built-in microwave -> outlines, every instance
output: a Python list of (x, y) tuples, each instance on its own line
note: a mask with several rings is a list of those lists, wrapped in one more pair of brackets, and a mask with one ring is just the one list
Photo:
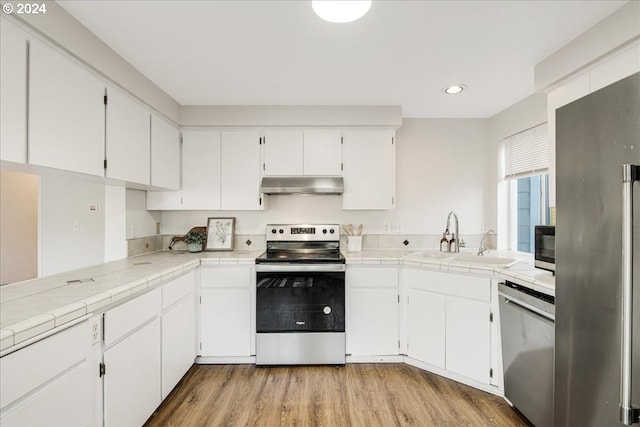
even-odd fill
[(545, 225), (535, 226), (535, 246), (534, 263), (535, 267), (546, 270), (551, 271), (555, 274), (555, 226)]

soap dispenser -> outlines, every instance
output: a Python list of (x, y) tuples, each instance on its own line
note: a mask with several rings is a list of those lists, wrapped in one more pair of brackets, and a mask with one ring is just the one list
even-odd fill
[(448, 239), (446, 237), (446, 232), (445, 234), (443, 231), (442, 238), (440, 241), (440, 251), (442, 252), (446, 252), (448, 251), (449, 243)]
[(449, 251), (452, 252), (457, 252), (457, 242), (455, 233), (452, 233), (451, 238), (449, 241)]

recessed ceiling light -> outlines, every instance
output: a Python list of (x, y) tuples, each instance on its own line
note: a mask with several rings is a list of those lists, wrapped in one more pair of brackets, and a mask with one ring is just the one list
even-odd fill
[(449, 94), (457, 94), (463, 91), (466, 87), (466, 85), (462, 84), (456, 84), (443, 89), (444, 93)]
[(353, 1), (345, 0), (312, 0), (312, 7), (315, 13), (321, 18), (327, 21), (335, 23), (345, 23), (354, 21), (365, 15), (371, 7), (372, 1), (370, 0), (357, 0)]

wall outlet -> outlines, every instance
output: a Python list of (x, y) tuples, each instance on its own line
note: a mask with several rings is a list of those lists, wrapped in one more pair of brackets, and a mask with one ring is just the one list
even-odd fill
[(402, 230), (402, 224), (399, 222), (393, 222), (392, 225), (392, 230), (394, 233), (401, 232)]
[(102, 340), (101, 317), (97, 316), (90, 319), (91, 344), (93, 345), (101, 342)]

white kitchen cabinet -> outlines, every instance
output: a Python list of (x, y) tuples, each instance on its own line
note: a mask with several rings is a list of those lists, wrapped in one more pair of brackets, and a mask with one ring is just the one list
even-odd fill
[(398, 269), (391, 267), (349, 267), (346, 274), (347, 294), (347, 308), (346, 339), (347, 353), (353, 357), (389, 356), (399, 354), (398, 279)]
[(161, 398), (164, 399), (171, 391), (193, 364), (195, 359), (195, 338), (196, 334), (195, 309), (195, 301), (192, 294), (190, 294), (168, 310), (162, 316), (162, 374), (162, 389)]
[(303, 175), (303, 135), (302, 131), (293, 131), (281, 130), (279, 131), (269, 131), (264, 133), (264, 162), (263, 167), (265, 176), (296, 176)]
[(31, 40), (30, 46), (29, 93), (29, 126), (28, 163), (99, 176), (104, 176), (105, 130), (105, 108), (104, 104), (105, 84), (87, 70), (65, 56), (36, 40)]
[(200, 312), (200, 357), (247, 357), (251, 355), (251, 339), (255, 340), (251, 325), (256, 322), (251, 307), (251, 285), (252, 269), (248, 267), (201, 267)]
[(24, 348), (0, 358), (0, 426), (22, 426), (45, 425), (57, 426), (80, 425), (92, 425), (94, 405), (93, 385), (97, 367), (92, 364), (90, 355), (91, 351), (90, 328), (88, 322), (84, 321)]
[(164, 119), (155, 114), (151, 114), (151, 186), (163, 188), (171, 190), (180, 190), (180, 180), (181, 175), (180, 160), (181, 151), (180, 148), (180, 130)]
[(447, 370), (484, 383), (489, 384), (491, 380), (490, 374), (491, 366), (491, 332), (490, 315), (491, 309), (489, 304), (485, 302), (453, 297), (447, 297), (446, 306), (446, 366)]
[(182, 209), (193, 210), (215, 210), (220, 209), (221, 189), (221, 139), (220, 132), (214, 131), (187, 130), (183, 132), (182, 153)]
[(495, 361), (492, 357), (494, 347), (492, 340), (491, 287), (490, 279), (411, 268), (406, 268), (403, 275), (403, 284), (408, 290), (407, 325), (408, 356), (414, 359), (436, 367), (457, 376), (468, 378), (473, 381), (489, 385), (492, 381), (491, 374)]
[(0, 159), (20, 163), (26, 162), (27, 84), (27, 34), (4, 17), (0, 17), (0, 149)]
[(344, 133), (343, 142), (343, 160), (344, 168), (343, 172), (344, 180), (343, 209), (362, 210), (378, 210), (393, 209), (395, 205), (395, 154), (394, 131), (385, 129), (383, 130), (349, 130)]
[(442, 295), (437, 294), (417, 289), (409, 289), (408, 294), (409, 300), (407, 314), (408, 318), (407, 325), (408, 356), (415, 359), (445, 370), (446, 350), (446, 298)]
[(150, 112), (143, 106), (133, 99), (122, 92), (112, 87), (107, 87), (106, 125), (106, 157), (107, 165), (105, 175), (110, 178), (137, 184), (149, 185), (150, 181)]
[(182, 195), (181, 191), (154, 191), (151, 190), (147, 191), (146, 204), (147, 210), (182, 210)]
[(105, 366), (104, 387), (104, 426), (141, 426), (161, 403), (161, 387), (160, 374), (161, 370), (160, 341), (160, 319), (156, 318), (104, 352), (103, 357)]
[(256, 131), (250, 130), (238, 131), (222, 131), (221, 136), (221, 205), (222, 210), (261, 210), (264, 205), (259, 189), (261, 176), (260, 171), (260, 134)]
[(265, 176), (342, 176), (342, 149), (341, 130), (307, 130), (303, 131), (283, 130), (266, 132), (264, 138), (264, 159), (263, 168)]
[(342, 175), (342, 133), (338, 130), (310, 130), (304, 131), (303, 174), (310, 176), (338, 176)]

